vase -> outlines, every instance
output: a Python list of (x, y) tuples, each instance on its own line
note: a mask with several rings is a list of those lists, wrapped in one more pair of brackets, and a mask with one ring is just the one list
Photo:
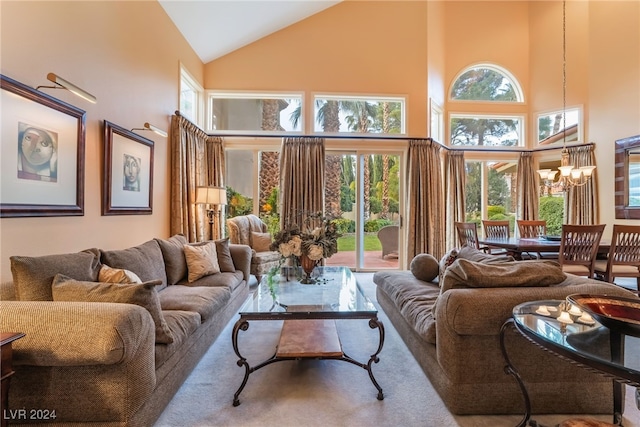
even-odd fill
[(313, 260), (309, 258), (305, 253), (300, 258), (300, 264), (304, 272), (305, 276), (301, 282), (302, 283), (312, 283), (314, 282), (311, 275), (314, 269), (318, 262), (317, 260)]

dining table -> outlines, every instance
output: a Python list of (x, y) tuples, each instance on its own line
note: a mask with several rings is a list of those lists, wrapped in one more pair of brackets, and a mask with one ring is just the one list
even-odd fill
[[(561, 242), (559, 237), (548, 238), (544, 237), (525, 238), (515, 237), (507, 238), (486, 238), (477, 240), (481, 246), (503, 249), (515, 258), (521, 261), (523, 253), (543, 253), (550, 254), (552, 253), (559, 254)], [(602, 256), (606, 257), (610, 248), (610, 241), (602, 239), (598, 248), (598, 257)]]

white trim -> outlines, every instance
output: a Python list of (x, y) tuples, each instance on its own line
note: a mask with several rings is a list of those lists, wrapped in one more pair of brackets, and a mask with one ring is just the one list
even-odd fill
[(201, 126), (203, 122), (205, 106), (204, 105), (204, 89), (201, 84), (197, 81), (184, 65), (180, 62), (180, 82), (179, 80), (178, 106), (182, 105), (182, 88), (183, 80), (196, 94), (195, 117), (190, 117), (185, 115), (197, 125)]

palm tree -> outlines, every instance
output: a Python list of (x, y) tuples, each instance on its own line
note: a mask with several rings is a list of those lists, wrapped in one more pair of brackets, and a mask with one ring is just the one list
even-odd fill
[[(279, 187), (279, 152), (275, 151), (262, 151), (260, 157), (259, 180), (259, 206), (262, 207), (267, 201), (273, 190)], [(285, 130), (280, 124), (280, 111), (287, 106), (287, 102), (283, 100), (273, 99), (266, 99), (262, 101), (262, 130)]]

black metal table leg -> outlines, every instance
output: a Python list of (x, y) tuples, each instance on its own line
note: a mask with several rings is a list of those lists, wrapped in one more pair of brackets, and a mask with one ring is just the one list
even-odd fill
[(531, 406), (529, 396), (523, 381), (508, 357), (505, 344), (505, 334), (508, 327), (514, 325), (514, 320), (510, 317), (502, 326), (500, 332), (500, 346), (502, 354), (506, 364), (504, 371), (507, 374), (513, 376), (518, 384), (523, 395), (525, 406), (525, 413), (523, 418), (517, 425), (517, 427), (522, 427), (527, 426), (531, 417)]

